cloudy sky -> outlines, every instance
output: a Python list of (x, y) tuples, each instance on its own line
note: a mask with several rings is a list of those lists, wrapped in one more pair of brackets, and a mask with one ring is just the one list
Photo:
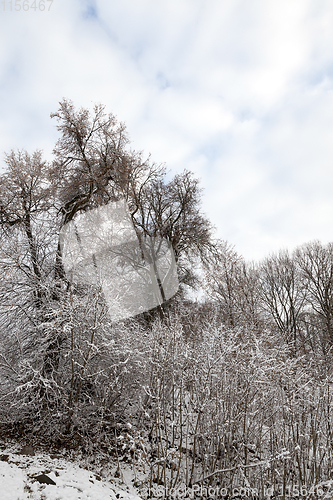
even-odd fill
[(49, 115), (57, 110), (59, 101), (64, 97), (71, 99), (77, 107), (91, 107), (95, 103), (101, 103), (127, 125), (133, 148), (151, 154), (154, 161), (165, 164), (173, 174), (189, 169), (199, 178), (204, 189), (203, 210), (216, 227), (216, 236), (227, 241), (248, 260), (260, 259), (282, 248), (292, 248), (309, 240), (333, 241), (333, 0), (78, 0), (4, 1), (0, 3), (0, 151), (2, 168), (4, 153), (14, 148), (43, 149), (47, 159), (51, 159), (53, 146), (57, 138), (56, 123)]

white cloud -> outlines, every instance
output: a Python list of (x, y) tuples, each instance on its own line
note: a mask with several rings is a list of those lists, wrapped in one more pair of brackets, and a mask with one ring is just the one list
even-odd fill
[(332, 147), (333, 29), (333, 6), (330, 0), (224, 0), (145, 0), (110, 2), (106, 0), (62, 2), (55, 0), (49, 12), (2, 12), (0, 18), (0, 97), (2, 104), (0, 120), (0, 152), (7, 151), (14, 147), (43, 148), (49, 158), (57, 135), (54, 122), (49, 117), (50, 112), (55, 111), (61, 98), (68, 97), (79, 107), (101, 102), (122, 121), (126, 123), (135, 148), (151, 153), (154, 160), (165, 163), (175, 173), (189, 167), (201, 178), (205, 188), (204, 209), (217, 227), (219, 236), (230, 241), (246, 258), (258, 258), (280, 247), (292, 246), (314, 238), (333, 240), (331, 220), (333, 208), (331, 170)]

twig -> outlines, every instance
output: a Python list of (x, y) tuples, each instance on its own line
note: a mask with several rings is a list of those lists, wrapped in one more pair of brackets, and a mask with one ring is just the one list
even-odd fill
[(258, 466), (267, 465), (267, 460), (261, 462), (245, 465), (240, 465), (240, 464), (234, 467), (215, 471), (202, 479), (197, 481), (192, 484), (197, 484), (203, 482), (217, 474), (222, 473), (234, 471), (238, 469), (242, 469), (255, 467)]

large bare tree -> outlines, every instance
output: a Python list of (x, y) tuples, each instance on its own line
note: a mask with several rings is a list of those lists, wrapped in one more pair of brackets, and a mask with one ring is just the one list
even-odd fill
[[(201, 190), (197, 179), (188, 171), (174, 177), (170, 182), (166, 182), (164, 166), (154, 164), (149, 157), (144, 159), (143, 154), (130, 150), (125, 126), (117, 121), (113, 114), (106, 114), (104, 106), (96, 105), (91, 112), (86, 109), (76, 110), (72, 102), (65, 99), (60, 102), (59, 111), (50, 115), (58, 121), (57, 127), (61, 135), (54, 149), (55, 159), (53, 167), (53, 179), (58, 193), (59, 209), (63, 216), (63, 225), (72, 220), (76, 213), (80, 212), (123, 198), (128, 202), (133, 223), (139, 238), (148, 236), (165, 238), (173, 248), (180, 272), (181, 281), (194, 285), (195, 281), (193, 270), (198, 260), (202, 259), (212, 249), (212, 226), (208, 220), (201, 212)], [(61, 273), (60, 246), (59, 248), (59, 273)]]

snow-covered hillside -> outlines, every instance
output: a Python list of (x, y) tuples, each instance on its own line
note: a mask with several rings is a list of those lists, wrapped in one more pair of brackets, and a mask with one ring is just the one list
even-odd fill
[[(130, 475), (125, 473), (122, 479), (102, 477), (96, 473), (86, 469), (75, 460), (59, 455), (50, 455), (38, 452), (34, 455), (20, 453), (20, 447), (16, 445), (7, 446), (3, 444), (0, 449), (0, 500), (121, 500), (141, 500), (132, 485)], [(41, 483), (35, 478), (39, 476), (40, 481), (47, 481), (54, 484)]]

